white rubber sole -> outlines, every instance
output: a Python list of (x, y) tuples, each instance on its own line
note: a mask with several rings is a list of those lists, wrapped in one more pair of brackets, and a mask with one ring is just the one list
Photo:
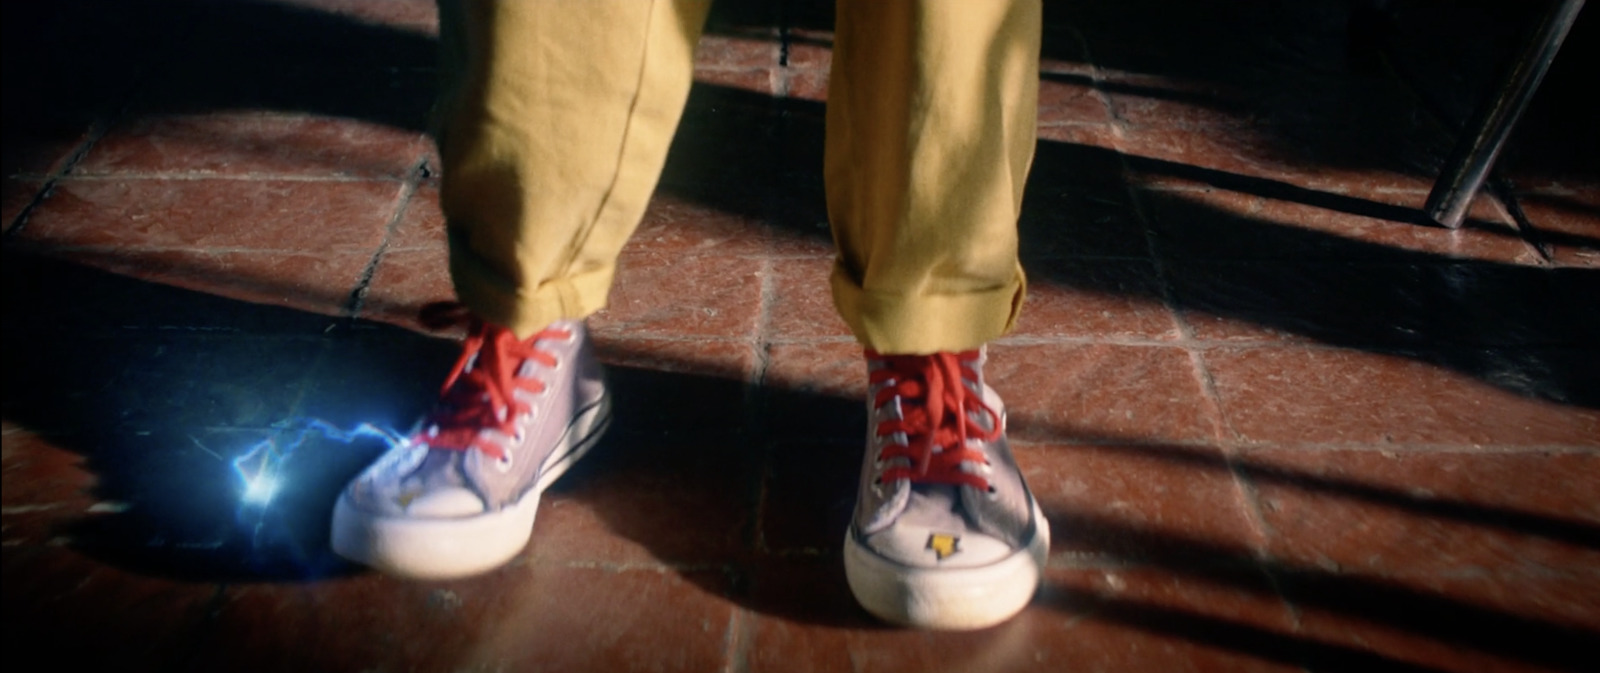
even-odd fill
[(926, 568), (903, 565), (879, 555), (846, 533), (844, 559), (847, 581), (856, 599), (868, 612), (891, 623), (922, 628), (949, 630), (981, 629), (1004, 622), (1026, 607), (1038, 587), (1048, 554), (1050, 535), (1048, 523), (1035, 501), (1036, 533), (1026, 547), (995, 563), (971, 568)]
[(542, 492), (592, 449), (609, 425), (611, 410), (609, 391), (600, 401), (575, 417), (554, 454), (561, 456), (549, 466), (532, 489), (516, 503), (501, 510), (470, 517), (450, 518), (420, 518), (379, 514), (360, 509), (348, 501), (347, 494), (341, 494), (334, 511), (331, 539), (332, 550), (341, 557), (399, 576), (416, 579), (446, 579), (470, 576), (496, 569), (516, 556), (529, 542)]

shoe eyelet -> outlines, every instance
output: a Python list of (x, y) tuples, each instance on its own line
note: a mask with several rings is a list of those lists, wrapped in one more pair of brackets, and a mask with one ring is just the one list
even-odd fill
[(494, 463), (496, 470), (502, 473), (507, 473), (512, 467), (514, 463), (514, 459), (511, 450), (505, 449)]

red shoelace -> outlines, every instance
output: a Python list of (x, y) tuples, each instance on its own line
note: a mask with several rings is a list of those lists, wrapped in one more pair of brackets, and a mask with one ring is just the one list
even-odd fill
[[(508, 436), (513, 435), (518, 417), (529, 412), (530, 404), (515, 394), (518, 389), (537, 394), (545, 389), (544, 382), (534, 378), (517, 377), (517, 372), (529, 359), (552, 368), (557, 365), (557, 357), (534, 346), (541, 338), (566, 339), (571, 337), (571, 331), (549, 328), (521, 341), (508, 329), (471, 318), (471, 330), (463, 345), (463, 351), (441, 389), (441, 401), (425, 421), (419, 440), (434, 448), (460, 450), (475, 448), (496, 459), (504, 458), (504, 448), (495, 444), (479, 442), (480, 433), (486, 429), (494, 429)], [(458, 320), (464, 313), (453, 305), (437, 305), (424, 308), (423, 323), (436, 327)]]
[[(979, 395), (966, 385), (965, 380), (978, 380), (974, 366), (980, 352), (940, 353), (929, 356), (882, 355), (870, 350), (866, 354), (869, 359), (886, 365), (870, 372), (871, 384), (891, 383), (877, 392), (873, 408), (883, 407), (897, 397), (901, 399), (902, 418), (882, 421), (874, 431), (879, 438), (903, 433), (908, 441), (904, 444), (890, 444), (881, 450), (879, 461), (905, 457), (911, 464), (887, 468), (879, 477), (884, 483), (906, 478), (913, 483), (936, 483), (966, 485), (982, 490), (989, 490), (988, 481), (981, 476), (962, 470), (964, 461), (988, 465), (984, 452), (967, 447), (968, 439), (996, 440), (1001, 432), (998, 414), (984, 403)], [(986, 429), (972, 418), (971, 411), (988, 414), (991, 427)]]

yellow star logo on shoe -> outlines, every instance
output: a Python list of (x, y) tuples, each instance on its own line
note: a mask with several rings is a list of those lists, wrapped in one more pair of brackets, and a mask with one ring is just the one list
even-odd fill
[(926, 548), (934, 551), (938, 560), (942, 561), (961, 550), (959, 544), (960, 536), (943, 533), (931, 533), (928, 539)]

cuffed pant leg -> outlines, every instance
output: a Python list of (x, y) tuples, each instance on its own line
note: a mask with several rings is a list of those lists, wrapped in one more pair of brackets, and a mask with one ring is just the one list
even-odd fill
[(603, 307), (614, 276), (617, 255), (639, 223), (656, 184), (692, 82), (693, 54), (709, 0), (440, 0), (445, 77), (436, 126), (442, 162), (442, 204), (449, 232), (451, 273), (459, 298), (480, 317), (526, 336), (558, 319), (582, 318)]
[(1020, 311), (1026, 283), (1017, 256), (1016, 222), (1035, 144), (1041, 9), (1039, 0), (839, 0), (827, 115), (825, 166), (829, 214), (839, 254), (831, 282), (836, 306), (861, 343), (880, 352), (909, 354), (972, 349), (1009, 331)]

